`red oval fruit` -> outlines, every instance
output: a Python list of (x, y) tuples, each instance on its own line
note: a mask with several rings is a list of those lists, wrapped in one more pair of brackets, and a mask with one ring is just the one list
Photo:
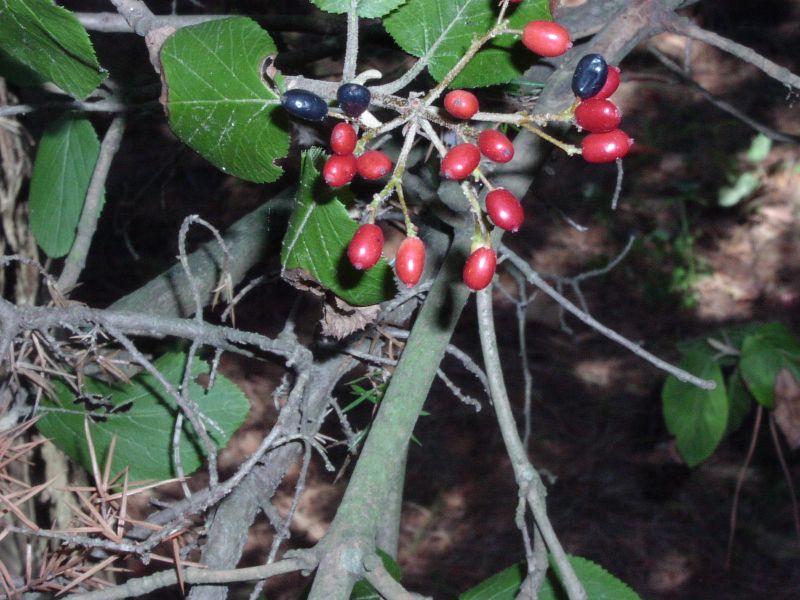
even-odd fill
[(518, 199), (506, 189), (500, 188), (488, 193), (486, 197), (486, 206), (487, 212), (492, 221), (496, 226), (508, 231), (516, 232), (522, 224), (524, 220), (524, 210)]
[(454, 90), (445, 95), (444, 101), (444, 106), (448, 113), (456, 118), (463, 119), (470, 119), (479, 109), (479, 103), (477, 97), (469, 91), (463, 90)]
[(584, 129), (592, 133), (600, 133), (612, 131), (618, 127), (621, 121), (621, 114), (617, 106), (612, 102), (606, 99), (591, 98), (580, 103), (575, 110), (575, 118), (578, 125)]
[(375, 150), (371, 150), (365, 152), (358, 157), (357, 162), (357, 167), (359, 175), (365, 179), (372, 180), (380, 179), (390, 172), (393, 164), (391, 160), (385, 153)]
[(478, 145), (481, 153), (494, 162), (503, 163), (509, 162), (514, 157), (514, 148), (510, 139), (502, 133), (493, 129), (488, 129), (481, 132), (478, 137)]
[(353, 127), (348, 123), (340, 122), (332, 130), (330, 138), (330, 146), (332, 151), (338, 155), (343, 155), (352, 154), (356, 146), (357, 140), (357, 135)]
[(564, 54), (572, 45), (569, 32), (563, 26), (551, 21), (547, 21), (537, 20), (528, 22), (523, 30), (522, 41), (527, 48), (538, 55), (546, 57), (555, 57)]
[(332, 155), (326, 162), (323, 168), (323, 176), (326, 183), (332, 187), (339, 187), (348, 184), (353, 178), (357, 171), (357, 161), (353, 154), (345, 155)]
[(369, 269), (377, 263), (381, 256), (384, 243), (384, 237), (381, 228), (374, 224), (363, 224), (358, 229), (351, 240), (349, 244), (347, 252), (349, 260), (354, 267), (359, 270)]
[(592, 133), (586, 136), (582, 142), (582, 156), (587, 162), (596, 163), (602, 163), (611, 162), (626, 155), (633, 144), (633, 140), (622, 130), (617, 129), (612, 131), (603, 133)]
[(493, 249), (486, 247), (481, 247), (474, 251), (468, 258), (465, 264), (463, 272), (463, 281), (471, 290), (478, 291), (488, 286), (491, 282), (495, 272), (496, 266), (496, 255)]
[(409, 288), (413, 287), (419, 282), (424, 268), (425, 260), (425, 246), (421, 239), (417, 237), (407, 237), (400, 245), (397, 252), (395, 262), (395, 268), (399, 279)]
[(480, 161), (480, 150), (474, 144), (464, 143), (455, 146), (448, 151), (441, 163), (441, 172), (445, 178), (453, 180), (462, 180), (468, 177), (477, 167)]
[(592, 97), (592, 99), (604, 99), (609, 97), (618, 89), (620, 82), (620, 68), (609, 64), (606, 82), (597, 94)]

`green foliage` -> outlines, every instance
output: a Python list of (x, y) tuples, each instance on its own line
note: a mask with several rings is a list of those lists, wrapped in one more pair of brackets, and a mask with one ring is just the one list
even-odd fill
[(226, 173), (258, 183), (275, 181), (283, 172), (273, 161), (287, 155), (289, 146), (287, 128), (278, 93), (268, 87), (262, 79), (261, 70), (264, 60), (277, 52), (270, 35), (246, 17), (234, 17), (181, 28), (164, 43), (160, 55), (162, 64), (170, 126), (180, 139)]
[(703, 390), (671, 376), (666, 381), (662, 391), (663, 412), (668, 431), (675, 435), (678, 449), (689, 466), (696, 466), (711, 455), (724, 435), (728, 424), (729, 403), (720, 367), (711, 353), (697, 349), (686, 353), (678, 366), (702, 378), (713, 380), (716, 384), (715, 390)]
[(284, 270), (300, 269), (348, 303), (357, 306), (373, 305), (389, 299), (395, 294), (394, 282), (391, 269), (383, 258), (376, 266), (366, 271), (359, 271), (352, 267), (346, 255), (348, 245), (359, 225), (349, 217), (342, 200), (350, 201), (349, 192), (341, 188), (333, 190), (327, 187), (319, 176), (319, 171), (315, 163), (322, 157), (322, 151), (316, 147), (302, 154), (301, 175), (296, 206), (284, 239), (281, 260)]
[[(370, 583), (364, 580), (360, 580), (354, 586), (349, 600), (380, 600), (383, 598)], [(395, 560), (389, 554), (378, 548), (376, 552), (381, 559), (385, 568), (394, 579), (399, 582), (401, 579), (401, 569)]]
[[(383, 16), (405, 3), (407, 0), (357, 0), (357, 13), (360, 18), (375, 18)], [(342, 14), (348, 12), (350, 5), (350, 0), (311, 0), (313, 4), (324, 11), (336, 14)]]
[(0, 6), (0, 51), (9, 57), (2, 66), (12, 65), (12, 74), (20, 75), (20, 64), (28, 68), (45, 80), (51, 81), (78, 100), (83, 100), (95, 90), (106, 77), (106, 72), (98, 63), (87, 32), (71, 12), (54, 4), (51, 0), (3, 0)]
[[(585, 589), (589, 600), (640, 600), (639, 596), (627, 585), (609, 573), (598, 564), (578, 556), (568, 555), (568, 560)], [(459, 600), (514, 600), (527, 574), (526, 563), (518, 563), (492, 576), (459, 596)], [(550, 560), (550, 568), (538, 596), (539, 600), (566, 600), (567, 596), (558, 580), (555, 564), (551, 555)]]
[[(91, 460), (84, 432), (84, 418), (90, 417), (92, 437), (98, 460), (104, 461), (113, 437), (117, 438), (112, 465), (115, 474), (128, 466), (131, 480), (153, 479), (160, 480), (175, 476), (172, 445), (173, 429), (178, 409), (174, 399), (168, 396), (156, 379), (147, 373), (136, 377), (129, 385), (111, 385), (92, 379), (86, 380), (84, 397), (91, 401), (83, 404), (63, 383), (55, 382), (57, 398), (43, 400), (39, 407), (40, 420), (36, 423), (40, 432), (87, 470), (91, 469)], [(233, 434), (243, 423), (249, 411), (249, 401), (237, 386), (222, 376), (217, 376), (214, 388), (208, 392), (193, 380), (208, 369), (202, 361), (194, 361), (189, 394), (204, 415), (216, 423), (224, 434), (207, 425), (208, 434), (218, 448), (223, 448)], [(200, 467), (203, 459), (202, 445), (189, 421), (185, 419), (179, 448), (184, 473), (188, 475)], [(181, 384), (186, 358), (184, 353), (168, 353), (153, 364), (176, 389)]]
[[(384, 20), (384, 27), (401, 48), (410, 54), (427, 60), (430, 73), (437, 81), (441, 81), (464, 54), (475, 37), (485, 34), (495, 24), (498, 9), (496, 0), (410, 0)], [(514, 35), (502, 35), (486, 45), (454, 80), (450, 87), (480, 87), (510, 82), (530, 66), (535, 58)], [(511, 27), (521, 29), (530, 20), (551, 20), (547, 0), (527, 0), (509, 12)]]
[(727, 174), (730, 185), (720, 188), (718, 198), (718, 205), (724, 207), (732, 207), (751, 196), (761, 185), (764, 173), (758, 164), (765, 160), (771, 151), (772, 141), (759, 132), (753, 139), (746, 155), (747, 161), (757, 166), (752, 170), (741, 171), (737, 168)]
[(751, 393), (758, 402), (768, 408), (774, 408), (774, 382), (779, 370), (787, 368), (796, 379), (800, 381), (800, 341), (780, 323), (770, 323), (764, 325), (757, 331), (746, 337), (742, 345), (740, 367), (742, 377)]
[(100, 144), (92, 126), (86, 117), (75, 115), (66, 115), (49, 126), (45, 131), (39, 144), (30, 185), (29, 200), (29, 223), (32, 232), (42, 250), (51, 258), (58, 258), (67, 255), (73, 244), (93, 170), (99, 155)]
[[(774, 383), (779, 371), (786, 367), (796, 378), (800, 377), (800, 341), (779, 323), (749, 323), (742, 325), (723, 329), (711, 335), (679, 344), (683, 359), (680, 364), (684, 369), (717, 382), (718, 390), (706, 391), (682, 383), (672, 376), (668, 377), (662, 390), (663, 410), (668, 429), (676, 436), (679, 451), (690, 466), (699, 464), (712, 453), (724, 435), (738, 429), (756, 400), (769, 409), (774, 405)], [(722, 369), (730, 373), (726, 386), (721, 385)]]

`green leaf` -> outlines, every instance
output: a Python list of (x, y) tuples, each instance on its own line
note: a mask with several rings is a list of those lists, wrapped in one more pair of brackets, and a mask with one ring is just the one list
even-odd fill
[(753, 172), (745, 172), (740, 174), (733, 185), (720, 188), (718, 199), (719, 206), (724, 207), (732, 207), (749, 197), (761, 184), (761, 180), (758, 174)]
[(742, 379), (739, 368), (737, 368), (730, 377), (727, 384), (729, 403), (729, 410), (728, 423), (726, 429), (726, 434), (737, 430), (741, 425), (744, 419), (751, 410), (753, 402), (753, 398)]
[(23, 87), (30, 87), (42, 85), (46, 80), (36, 72), (14, 58), (0, 47), (0, 76), (17, 85)]
[(753, 139), (747, 153), (747, 160), (752, 163), (758, 163), (764, 161), (769, 154), (772, 144), (772, 140), (767, 137), (762, 133), (758, 133)]
[[(639, 596), (626, 584), (612, 575), (598, 564), (579, 556), (567, 555), (569, 562), (585, 589), (589, 600), (641, 600)], [(551, 569), (539, 593), (539, 600), (566, 600), (566, 595), (554, 572), (557, 568), (551, 555), (550, 562)]]
[(276, 47), (269, 34), (247, 17), (234, 17), (181, 28), (166, 40), (160, 53), (166, 92), (166, 107), (171, 128), (181, 140), (220, 169), (238, 177), (259, 183), (275, 181), (283, 171), (274, 161), (287, 155), (289, 144), (285, 114), (280, 108), (279, 95), (265, 84), (261, 76), (261, 67), (265, 57), (276, 54)]
[[(427, 60), (430, 73), (437, 81), (441, 81), (468, 49), (473, 39), (486, 33), (495, 24), (498, 13), (498, 2), (494, 0), (408, 0), (407, 3), (384, 20), (384, 27), (402, 49), (410, 54)], [(478, 87), (507, 83), (517, 77), (532, 64), (535, 58), (514, 35), (502, 35), (491, 41), (474, 57), (452, 83), (451, 87)], [(551, 20), (547, 0), (527, 0), (510, 11), (510, 27), (521, 30), (529, 20)]]
[[(84, 417), (90, 416), (90, 429), (98, 460), (103, 462), (113, 436), (117, 437), (112, 466), (115, 474), (127, 466), (132, 480), (153, 479), (160, 480), (175, 476), (172, 446), (173, 429), (178, 410), (175, 401), (164, 392), (162, 386), (149, 373), (135, 377), (130, 385), (111, 385), (90, 378), (85, 385), (85, 394), (93, 394), (91, 403), (83, 403), (63, 384), (56, 382), (57, 398), (43, 400), (38, 408), (42, 418), (36, 423), (40, 432), (71, 457), (87, 469), (91, 469), (91, 461), (84, 433)], [(226, 378), (218, 375), (213, 389), (207, 392), (193, 380), (207, 371), (207, 365), (196, 359), (193, 363), (189, 395), (198, 405), (201, 412), (219, 426), (224, 434), (207, 424), (209, 436), (218, 448), (223, 448), (233, 434), (243, 423), (249, 411), (249, 402), (240, 389)], [(186, 476), (200, 467), (203, 459), (202, 444), (188, 420), (184, 420), (180, 446), (181, 461)], [(184, 353), (168, 353), (155, 361), (154, 366), (177, 388), (182, 380), (186, 357)]]
[(793, 374), (796, 379), (800, 379), (800, 342), (786, 327), (779, 323), (769, 323), (762, 326), (743, 341), (740, 365), (741, 374), (749, 390), (759, 403), (770, 409), (774, 407), (774, 382), (778, 372), (781, 368), (786, 368)]
[(527, 573), (527, 568), (525, 563), (518, 563), (491, 576), (469, 590), (459, 595), (459, 600), (514, 600)]
[(54, 83), (66, 92), (79, 100), (86, 99), (108, 75), (98, 63), (87, 32), (71, 12), (54, 4), (51, 0), (0, 0), (0, 48), (10, 59), (27, 67), (45, 79)]
[[(380, 600), (383, 598), (370, 583), (364, 580), (360, 580), (354, 586), (349, 600)], [(377, 554), (381, 559), (385, 568), (394, 579), (399, 582), (401, 579), (401, 571), (399, 566), (392, 557), (381, 549), (377, 549)]]
[(391, 269), (382, 258), (375, 267), (364, 271), (359, 271), (352, 267), (346, 255), (347, 247), (358, 226), (350, 217), (340, 198), (349, 199), (349, 192), (342, 189), (332, 190), (323, 184), (315, 164), (322, 156), (322, 150), (315, 148), (302, 153), (301, 178), (297, 198), (297, 204), (284, 239), (281, 260), (284, 270), (300, 269), (306, 272), (324, 287), (330, 290), (349, 304), (356, 306), (373, 305), (389, 299), (394, 296), (394, 284)]
[[(589, 600), (640, 600), (639, 596), (626, 584), (609, 573), (598, 564), (578, 556), (567, 555), (568, 560), (585, 589)], [(526, 563), (518, 563), (492, 576), (459, 596), (459, 600), (514, 600), (527, 574)], [(558, 578), (554, 561), (551, 555), (550, 560), (550, 569), (538, 595), (539, 600), (566, 600), (567, 596)]]
[(662, 397), (664, 418), (669, 432), (676, 436), (677, 446), (683, 458), (690, 467), (696, 466), (711, 455), (725, 433), (728, 420), (729, 405), (721, 370), (711, 353), (700, 349), (694, 349), (685, 354), (681, 362), (680, 367), (702, 378), (713, 380), (716, 384), (715, 390), (704, 390), (680, 381), (672, 375), (668, 377), (662, 389)]
[[(382, 17), (406, 2), (406, 0), (356, 0), (357, 4), (357, 13), (359, 17), (366, 18), (375, 18)], [(350, 0), (311, 0), (317, 7), (324, 11), (336, 14), (342, 14), (348, 12), (350, 5)]]
[(30, 185), (29, 200), (29, 225), (38, 243), (48, 257), (57, 258), (66, 255), (72, 247), (92, 174), (99, 155), (100, 144), (92, 125), (84, 116), (68, 115), (58, 120), (46, 129), (40, 142), (35, 161)]

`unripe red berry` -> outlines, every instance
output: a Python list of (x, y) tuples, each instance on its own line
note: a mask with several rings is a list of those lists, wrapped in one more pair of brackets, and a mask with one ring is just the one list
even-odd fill
[(400, 245), (397, 252), (395, 262), (395, 268), (399, 279), (409, 288), (413, 287), (419, 282), (424, 268), (425, 260), (425, 246), (421, 239), (417, 237), (407, 237)]
[(580, 103), (575, 110), (575, 115), (576, 123), (581, 127), (592, 133), (600, 133), (612, 131), (618, 127), (621, 121), (621, 114), (617, 106), (607, 99), (603, 99), (591, 98)]
[(522, 41), (527, 48), (538, 55), (545, 57), (555, 57), (564, 54), (572, 45), (569, 33), (563, 26), (551, 21), (536, 20), (527, 23), (523, 30)]
[(464, 143), (455, 146), (448, 151), (441, 163), (441, 172), (445, 178), (453, 180), (462, 180), (466, 178), (478, 167), (480, 160), (480, 152), (477, 146), (468, 143)]
[(357, 171), (357, 161), (353, 154), (345, 155), (332, 155), (326, 162), (323, 168), (323, 176), (326, 183), (332, 187), (339, 187), (348, 184), (353, 178)]
[(353, 267), (359, 270), (369, 269), (375, 265), (380, 259), (384, 243), (384, 237), (381, 228), (374, 224), (363, 224), (358, 229), (351, 240), (349, 244), (347, 252), (349, 260)]
[(335, 154), (340, 155), (352, 154), (356, 146), (357, 140), (357, 135), (353, 127), (349, 123), (339, 122), (333, 129), (331, 133), (330, 142), (331, 149)]
[(586, 136), (582, 142), (582, 156), (587, 162), (596, 163), (602, 163), (611, 162), (626, 155), (633, 144), (633, 140), (622, 130), (617, 129), (612, 131), (603, 133), (592, 133)]
[(604, 99), (609, 97), (618, 89), (620, 82), (620, 70), (618, 66), (609, 65), (606, 81), (605, 83), (598, 93), (591, 97), (594, 99)]
[(478, 145), (482, 154), (494, 162), (503, 163), (509, 162), (514, 157), (514, 148), (510, 139), (502, 133), (493, 129), (488, 129), (481, 132), (478, 137)]
[(380, 179), (390, 172), (392, 168), (392, 161), (385, 153), (375, 150), (371, 150), (363, 153), (357, 160), (357, 167), (359, 175), (365, 179), (372, 180)]
[(496, 226), (508, 231), (516, 232), (522, 224), (524, 220), (524, 210), (518, 199), (506, 189), (500, 188), (488, 193), (486, 197), (486, 206), (487, 212), (492, 221)]
[(488, 286), (491, 282), (496, 269), (496, 255), (493, 249), (486, 247), (481, 247), (471, 253), (465, 264), (463, 272), (463, 281), (471, 290), (478, 291)]
[(444, 101), (444, 106), (448, 113), (454, 117), (460, 119), (470, 119), (479, 109), (479, 103), (477, 97), (469, 91), (463, 90), (454, 90), (445, 95)]

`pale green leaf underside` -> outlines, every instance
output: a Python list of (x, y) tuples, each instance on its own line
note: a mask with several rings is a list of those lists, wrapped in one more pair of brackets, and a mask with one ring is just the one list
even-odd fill
[(40, 247), (50, 258), (58, 258), (67, 254), (72, 247), (93, 170), (99, 154), (99, 142), (93, 127), (84, 116), (68, 115), (58, 120), (46, 129), (40, 142), (35, 161), (30, 185), (29, 200), (29, 222), (31, 230)]
[(343, 190), (332, 191), (322, 184), (315, 163), (322, 156), (319, 148), (304, 152), (301, 169), (301, 179), (297, 197), (297, 203), (284, 239), (281, 260), (284, 270), (301, 269), (312, 276), (315, 280), (351, 305), (360, 306), (376, 304), (391, 298), (395, 290), (391, 270), (385, 260), (381, 259), (375, 267), (365, 271), (357, 271), (350, 264), (346, 256), (347, 246), (359, 225), (349, 216), (345, 207), (339, 199), (348, 193)]
[[(465, 53), (474, 38), (484, 34), (495, 24), (498, 13), (498, 2), (494, 0), (451, 0), (445, 3), (438, 0), (409, 0), (406, 4), (384, 20), (386, 30), (403, 50), (414, 56), (423, 57), (427, 60), (430, 74), (440, 82)], [(492, 41), (479, 52), (453, 82), (450, 87), (479, 87), (506, 83), (517, 77), (532, 64), (535, 58), (514, 35), (502, 35)], [(509, 10), (511, 28), (521, 29), (530, 20), (547, 20), (551, 19), (547, 0), (527, 0)]]
[[(366, 18), (373, 18), (382, 17), (406, 2), (406, 0), (356, 0), (357, 4), (357, 13), (359, 17)], [(342, 14), (348, 12), (350, 5), (350, 0), (311, 0), (314, 5), (324, 11), (336, 14)]]
[[(163, 479), (175, 476), (172, 447), (173, 430), (178, 410), (175, 402), (151, 375), (141, 375), (129, 385), (111, 386), (90, 378), (85, 385), (85, 393), (109, 396), (109, 407), (95, 406), (88, 408), (85, 403), (75, 402), (75, 396), (64, 384), (56, 383), (57, 400), (42, 400), (39, 409), (40, 419), (37, 423), (40, 432), (71, 457), (87, 469), (92, 469), (84, 432), (84, 417), (88, 414), (96, 416), (89, 424), (98, 460), (103, 462), (113, 436), (117, 437), (112, 466), (115, 473), (129, 466), (130, 480)], [(203, 414), (215, 422), (223, 430), (224, 436), (207, 424), (208, 433), (218, 448), (222, 448), (244, 421), (249, 411), (249, 402), (239, 388), (222, 376), (218, 376), (213, 389), (207, 392), (193, 380), (209, 367), (197, 359), (192, 366), (192, 381), (189, 392)], [(181, 462), (186, 475), (201, 467), (203, 454), (200, 441), (191, 426), (185, 419), (180, 445)], [(182, 379), (186, 356), (181, 353), (169, 353), (154, 363), (173, 386), (178, 387)], [(110, 406), (123, 406), (130, 402), (129, 410), (109, 413)]]
[(276, 48), (270, 36), (253, 21), (244, 17), (235, 17), (182, 28), (169, 37), (162, 48), (161, 57), (167, 95), (167, 109), (171, 128), (181, 140), (224, 172), (258, 183), (275, 181), (283, 170), (274, 164), (275, 160), (287, 156), (289, 144), (286, 122), (277, 94), (266, 86), (261, 77), (261, 66), (265, 57), (275, 54)]
[(0, 49), (13, 59), (31, 69), (46, 80), (54, 83), (66, 92), (79, 100), (85, 99), (107, 76), (106, 71), (100, 67), (87, 32), (71, 12), (54, 4), (51, 0), (0, 0)]
[(720, 367), (709, 352), (698, 349), (688, 351), (680, 364), (681, 368), (702, 378), (713, 380), (716, 384), (715, 390), (704, 390), (690, 384), (681, 382), (673, 376), (668, 377), (662, 390), (663, 412), (667, 428), (676, 438), (677, 447), (681, 455), (690, 467), (696, 466), (711, 455), (724, 435), (728, 423), (729, 403)]

